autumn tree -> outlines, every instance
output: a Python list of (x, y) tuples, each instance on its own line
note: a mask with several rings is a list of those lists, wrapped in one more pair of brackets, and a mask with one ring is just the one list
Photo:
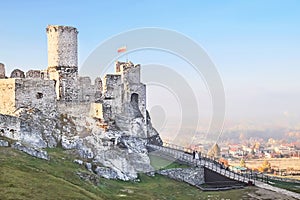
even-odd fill
[(264, 160), (264, 161), (261, 166), (260, 166), (258, 170), (261, 172), (270, 172), (271, 170), (271, 165), (269, 161), (268, 160)]
[(209, 150), (208, 155), (212, 157), (219, 158), (221, 154), (220, 153), (220, 149), (218, 145), (219, 144), (214, 144), (212, 148)]
[(219, 163), (223, 164), (226, 168), (227, 167), (229, 166), (228, 160), (223, 158), (220, 158), (219, 161)]
[(244, 159), (242, 158), (240, 161), (240, 165), (239, 163), (240, 167), (246, 167), (246, 163)]

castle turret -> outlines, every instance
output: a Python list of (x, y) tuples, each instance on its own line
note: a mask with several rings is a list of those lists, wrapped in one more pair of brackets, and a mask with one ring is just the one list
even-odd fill
[(57, 99), (70, 102), (78, 100), (78, 95), (76, 89), (74, 87), (78, 74), (77, 37), (78, 32), (76, 28), (68, 26), (48, 25), (47, 29), (46, 27), (48, 42), (48, 72), (50, 80), (55, 80), (55, 84)]
[(76, 28), (69, 26), (48, 25), (47, 29), (46, 27), (48, 42), (48, 67), (69, 67), (76, 68), (77, 71), (78, 64), (77, 37), (78, 32)]

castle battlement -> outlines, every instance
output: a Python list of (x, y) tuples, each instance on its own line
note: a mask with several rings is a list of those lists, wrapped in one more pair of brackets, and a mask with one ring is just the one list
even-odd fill
[(76, 28), (71, 26), (55, 25), (48, 25), (46, 29), (47, 34), (48, 33), (51, 32), (49, 33), (54, 32), (62, 32), (66, 31), (71, 32), (76, 32), (74, 33), (78, 34), (78, 32)]
[(48, 42), (48, 67), (72, 67), (77, 69), (78, 67), (78, 63), (77, 36), (78, 32), (76, 28), (69, 26), (48, 25), (46, 29)]

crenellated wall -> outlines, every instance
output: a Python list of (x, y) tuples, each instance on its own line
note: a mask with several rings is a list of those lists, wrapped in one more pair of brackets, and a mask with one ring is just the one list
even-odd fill
[(90, 78), (91, 77), (78, 77), (78, 84), (77, 82), (79, 92), (78, 93), (78, 98), (79, 102), (99, 102), (101, 98), (102, 84), (102, 82), (100, 78), (96, 78), (96, 79), (93, 85)]

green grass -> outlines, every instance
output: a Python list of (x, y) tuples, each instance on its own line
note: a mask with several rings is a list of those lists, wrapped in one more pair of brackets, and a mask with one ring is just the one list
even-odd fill
[[(49, 199), (78, 199), (82, 200), (89, 199), (141, 199), (145, 200), (150, 199), (160, 200), (165, 199), (171, 200), (176, 199), (246, 199), (247, 193), (255, 191), (255, 187), (245, 189), (217, 192), (204, 192), (187, 184), (175, 181), (159, 175), (152, 177), (142, 174), (139, 177), (141, 182), (126, 182), (114, 180), (110, 180), (99, 178), (99, 184), (96, 186), (90, 182), (81, 180), (76, 174), (78, 172), (90, 173), (79, 165), (72, 162), (75, 156), (71, 153), (58, 148), (54, 149), (48, 149), (51, 160), (47, 161), (35, 158), (19, 151), (8, 148), (0, 147), (0, 199), (7, 200), (11, 199), (15, 200), (22, 199), (38, 200)], [(160, 163), (162, 162), (159, 158), (154, 158), (155, 162)]]
[(151, 155), (151, 154), (149, 155), (151, 164), (154, 168), (156, 170), (160, 169), (164, 169), (181, 168), (189, 168), (189, 166), (187, 165), (182, 164), (166, 159), (159, 157), (155, 155)]
[(298, 183), (294, 183), (282, 181), (274, 180), (271, 179), (270, 181), (271, 183), (270, 185), (281, 188), (292, 191), (298, 193), (300, 193), (300, 184)]

